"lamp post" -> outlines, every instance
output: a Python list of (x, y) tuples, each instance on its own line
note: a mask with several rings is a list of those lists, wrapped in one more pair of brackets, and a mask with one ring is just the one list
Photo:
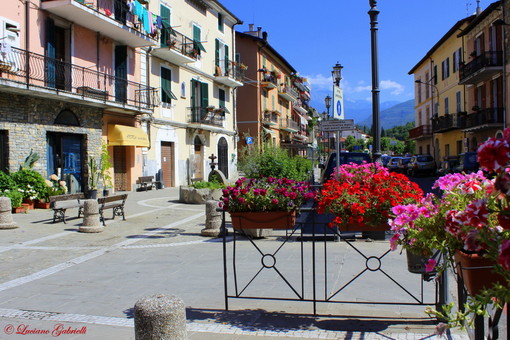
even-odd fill
[(368, 0), (371, 8), (368, 12), (370, 17), (371, 31), (371, 55), (372, 77), (372, 107), (373, 119), (372, 123), (373, 129), (373, 143), (372, 156), (375, 162), (380, 156), (380, 114), (379, 89), (378, 54), (377, 36), (378, 26), (378, 16), (380, 12), (376, 9), (377, 1), (375, 0)]
[[(326, 96), (324, 100), (327, 111), (327, 115), (326, 120), (329, 120), (330, 118), (330, 110), (332, 98), (328, 95), (329, 96)], [(328, 153), (331, 148), (330, 135), (329, 131), (328, 133), (327, 131), (327, 141)]]
[(343, 68), (343, 66), (337, 62), (333, 68), (332, 74), (334, 81), (334, 85), (339, 86), (340, 84), (340, 80), (342, 79), (341, 74), (341, 72)]

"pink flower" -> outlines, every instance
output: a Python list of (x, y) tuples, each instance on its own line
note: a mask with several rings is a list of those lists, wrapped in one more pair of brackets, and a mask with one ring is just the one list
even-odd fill
[(507, 164), (509, 160), (509, 156), (510, 148), (507, 141), (494, 138), (491, 138), (481, 145), (478, 150), (478, 161), (481, 167), (483, 167), (490, 171), (501, 172)]
[(426, 272), (430, 272), (434, 271), (435, 267), (437, 263), (436, 259), (430, 258), (425, 265), (425, 270)]

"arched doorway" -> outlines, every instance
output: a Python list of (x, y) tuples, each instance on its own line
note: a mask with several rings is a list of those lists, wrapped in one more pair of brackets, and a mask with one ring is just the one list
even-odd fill
[(204, 178), (203, 171), (203, 160), (204, 144), (200, 136), (196, 135), (193, 142), (194, 146), (194, 152), (192, 161), (193, 167), (193, 173), (192, 177), (195, 179), (202, 179)]
[(229, 175), (228, 174), (228, 143), (226, 139), (227, 138), (221, 137), (218, 143), (218, 169), (226, 176), (224, 177), (228, 179)]

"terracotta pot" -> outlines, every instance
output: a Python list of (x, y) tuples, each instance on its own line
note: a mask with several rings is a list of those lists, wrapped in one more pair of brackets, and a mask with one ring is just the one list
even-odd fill
[(38, 201), (37, 203), (36, 201), (35, 208), (40, 209), (49, 209), (50, 207), (50, 203), (48, 202), (44, 202)]
[(274, 211), (272, 212), (230, 212), (232, 223), (234, 229), (292, 229), (296, 221), (296, 212), (294, 211), (289, 212), (285, 211)]
[(26, 213), (26, 207), (22, 205), (21, 207), (12, 208), (12, 213)]
[(504, 283), (505, 281), (503, 277), (496, 273), (493, 269), (495, 263), (493, 260), (485, 258), (478, 254), (468, 254), (460, 250), (456, 250), (454, 256), (454, 257), (458, 272), (464, 282), (466, 289), (471, 296), (477, 295), (484, 288), (491, 288), (494, 283), (498, 281)]
[(22, 205), (26, 205), (27, 206), (27, 210), (33, 210), (35, 207), (35, 201), (33, 200), (27, 199), (23, 199)]
[(366, 231), (364, 232), (377, 231), (383, 231), (390, 230), (390, 226), (387, 224), (374, 225), (360, 224), (352, 224), (348, 225), (343, 225), (338, 227), (340, 231), (349, 232)]

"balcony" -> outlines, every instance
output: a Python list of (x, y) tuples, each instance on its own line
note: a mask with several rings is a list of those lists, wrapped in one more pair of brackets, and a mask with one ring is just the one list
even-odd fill
[(502, 128), (504, 120), (504, 115), (503, 117), (504, 109), (502, 108), (486, 108), (474, 113), (467, 114), (464, 118), (463, 127), (464, 131), (470, 131), (487, 129), (492, 128)]
[(265, 112), (263, 116), (263, 120), (262, 121), (264, 125), (266, 125), (273, 126), (278, 125), (278, 121), (279, 119), (278, 114), (273, 111), (274, 112)]
[(156, 41), (148, 35), (143, 28), (143, 24), (138, 21), (133, 14), (129, 13), (129, 8), (124, 0), (42, 0), (41, 8), (51, 13), (89, 29), (95, 32), (99, 32), (103, 35), (123, 44), (133, 47), (151, 46), (156, 45)]
[(299, 131), (299, 127), (298, 123), (289, 118), (285, 119), (281, 119), (281, 123), (280, 128), (285, 131), (290, 132), (297, 132)]
[(188, 115), (187, 123), (195, 125), (209, 125), (214, 126), (223, 127), (223, 123), (225, 119), (225, 110), (221, 108), (205, 107), (187, 107)]
[(194, 49), (193, 40), (169, 27), (170, 28), (165, 28), (161, 31), (160, 46), (159, 48), (154, 48), (152, 52), (153, 55), (179, 66), (185, 64), (195, 62), (198, 58), (200, 50)]
[(94, 106), (123, 111), (127, 110), (136, 112), (142, 110), (152, 111), (155, 106), (159, 105), (159, 97), (157, 89), (122, 78), (116, 77), (110, 74), (98, 72), (93, 70), (40, 55), (13, 47), (4, 57), (0, 57), (0, 88), (4, 90), (33, 95), (65, 101), (81, 103), (85, 101)]
[(458, 112), (460, 113), (449, 114), (437, 117), (432, 119), (432, 129), (433, 133), (447, 132), (448, 131), (462, 128), (465, 121), (464, 118), (466, 114), (465, 112)]
[(243, 82), (245, 69), (239, 65), (235, 62), (229, 61), (225, 64), (225, 60), (220, 60), (219, 63), (220, 66), (215, 66), (215, 81), (224, 85), (231, 87), (238, 87), (243, 86)]
[(503, 56), (501, 51), (495, 51), (491, 52), (485, 52), (478, 56), (476, 56), (474, 60), (464, 65), (460, 65), (459, 74), (459, 84), (476, 84), (484, 80), (488, 80), (495, 75), (503, 71)]
[(278, 80), (276, 76), (269, 72), (266, 72), (262, 74), (261, 85), (263, 87), (269, 90), (269, 89), (273, 89), (277, 87), (278, 85)]
[(432, 126), (430, 125), (421, 125), (410, 130), (409, 133), (409, 138), (412, 139), (417, 139), (430, 138), (432, 135)]
[(306, 131), (301, 130), (296, 133), (293, 134), (293, 139), (299, 141), (303, 143), (307, 143), (309, 140), (308, 136), (307, 135)]
[(303, 101), (301, 99), (297, 99), (293, 104), (293, 108), (299, 113), (302, 115), (306, 115), (308, 113), (308, 109), (304, 107)]
[(289, 86), (285, 85), (283, 85), (279, 88), (278, 95), (281, 97), (291, 102), (293, 102), (297, 100), (299, 95), (297, 91)]

